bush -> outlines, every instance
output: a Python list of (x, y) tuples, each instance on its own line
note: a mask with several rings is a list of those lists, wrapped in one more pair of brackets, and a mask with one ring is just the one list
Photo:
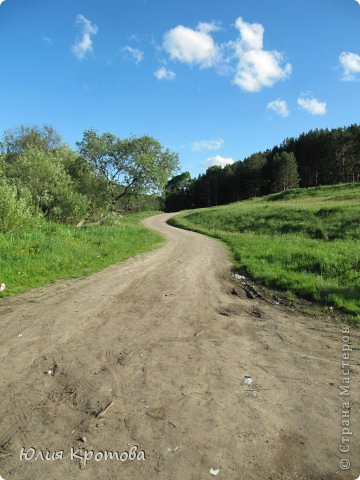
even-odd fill
[(89, 210), (89, 201), (86, 196), (80, 193), (76, 192), (74, 183), (71, 178), (67, 173), (62, 162), (62, 151), (45, 151), (37, 148), (33, 148), (11, 158), (7, 163), (5, 167), (5, 173), (9, 180), (19, 188), (26, 188), (30, 193), (32, 199), (32, 203), (47, 219), (68, 223), (75, 223), (85, 216), (86, 216)]
[(4, 179), (0, 179), (0, 232), (13, 232), (19, 230), (25, 226), (36, 222), (36, 217), (26, 198), (20, 196), (17, 188), (8, 184)]

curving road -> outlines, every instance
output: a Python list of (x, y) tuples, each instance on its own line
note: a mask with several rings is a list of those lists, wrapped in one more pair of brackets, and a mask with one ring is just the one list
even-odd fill
[[(341, 342), (341, 327), (330, 320), (301, 315), (285, 307), (247, 298), (241, 287), (230, 282), (230, 265), (225, 248), (217, 241), (192, 232), (176, 229), (166, 224), (169, 213), (145, 219), (145, 225), (162, 233), (166, 240), (165, 245), (147, 255), (141, 255), (84, 279), (59, 282), (0, 302), (0, 475), (5, 479), (42, 480), (99, 480), (139, 479), (199, 480), (211, 478), (210, 469), (220, 478), (235, 479), (311, 480), (354, 479), (360, 473), (359, 388), (359, 351), (352, 352), (351, 420), (354, 433), (351, 439), (350, 470), (343, 472), (339, 469), (341, 432), (341, 399), (339, 395)], [(77, 457), (92, 449), (101, 458), (103, 451), (127, 451), (134, 445), (145, 452), (145, 461), (90, 460), (87, 464)], [(20, 450), (35, 448), (39, 460), (20, 460)], [(58, 460), (42, 461), (40, 452), (58, 452)], [(254, 384), (245, 387), (241, 382), (245, 375), (251, 375)], [(359, 333), (352, 332), (352, 343), (359, 343)], [(79, 452), (70, 459), (71, 447)]]

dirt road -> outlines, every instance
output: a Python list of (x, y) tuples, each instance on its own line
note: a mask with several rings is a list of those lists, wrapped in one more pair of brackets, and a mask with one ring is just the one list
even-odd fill
[[(219, 242), (198, 234), (173, 228), (164, 223), (170, 216), (165, 214), (145, 220), (146, 225), (162, 233), (168, 242), (160, 249), (111, 267), (86, 279), (62, 282), (4, 300), (0, 304), (0, 414), (0, 474), (4, 479), (43, 480), (137, 480), (144, 479), (199, 480), (212, 478), (210, 468), (220, 478), (246, 480), (307, 480), (356, 479), (360, 472), (359, 350), (351, 353), (351, 421), (350, 453), (340, 454), (342, 400), (349, 398), (339, 395), (342, 339), (341, 326), (331, 321), (298, 315), (285, 307), (247, 298), (239, 286), (232, 295), (230, 266), (225, 249)], [(104, 452), (128, 451), (135, 444), (140, 459), (123, 462), (104, 458)], [(351, 460), (350, 470), (342, 472), (338, 464), (342, 458)], [(30, 459), (36, 449), (37, 460), (20, 460), (21, 447)], [(91, 450), (98, 455), (85, 463), (80, 457)], [(253, 384), (248, 386), (240, 384), (245, 375), (252, 376)], [(350, 330), (352, 344), (359, 343), (359, 333)], [(41, 460), (42, 456), (57, 454), (57, 460)]]

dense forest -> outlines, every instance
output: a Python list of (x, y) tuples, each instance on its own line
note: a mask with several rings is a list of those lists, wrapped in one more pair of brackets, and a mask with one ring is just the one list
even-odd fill
[(219, 205), (298, 187), (307, 187), (360, 181), (360, 125), (353, 125), (343, 128), (314, 130), (302, 134), (297, 138), (286, 138), (282, 144), (264, 152), (258, 152), (243, 160), (224, 167), (214, 166), (207, 169), (206, 173), (192, 179), (189, 172), (182, 173), (172, 178), (166, 185), (166, 192), (165, 205), (166, 211), (177, 211), (183, 209), (205, 207)]
[(122, 139), (108, 132), (100, 134), (93, 130), (86, 130), (77, 145), (77, 150), (71, 149), (51, 126), (42, 127), (22, 126), (4, 132), (0, 142), (0, 232), (12, 232), (42, 220), (68, 224), (76, 224), (80, 221), (109, 221), (116, 216), (110, 213), (146, 210), (158, 210), (163, 206), (162, 193), (169, 178), (178, 168), (178, 155), (164, 148), (157, 140), (148, 136), (133, 137)]

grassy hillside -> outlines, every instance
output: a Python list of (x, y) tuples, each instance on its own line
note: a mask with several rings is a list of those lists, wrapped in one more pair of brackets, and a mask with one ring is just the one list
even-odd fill
[(360, 184), (345, 184), (341, 185), (291, 190), (276, 194), (223, 206), (191, 211), (172, 219), (171, 223), (177, 226), (198, 231), (221, 239), (228, 245), (232, 253), (234, 265), (240, 271), (263, 284), (283, 289), (290, 296), (294, 294), (340, 308), (357, 316), (360, 314)]
[(0, 297), (27, 290), (59, 279), (72, 278), (84, 276), (126, 259), (136, 254), (150, 250), (162, 242), (162, 237), (158, 234), (145, 228), (139, 223), (142, 218), (151, 215), (150, 211), (122, 217), (118, 225), (102, 225), (79, 228), (43, 221), (34, 228), (28, 228), (17, 233), (10, 233), (0, 234), (0, 283), (6, 283), (6, 290), (0, 293)]

